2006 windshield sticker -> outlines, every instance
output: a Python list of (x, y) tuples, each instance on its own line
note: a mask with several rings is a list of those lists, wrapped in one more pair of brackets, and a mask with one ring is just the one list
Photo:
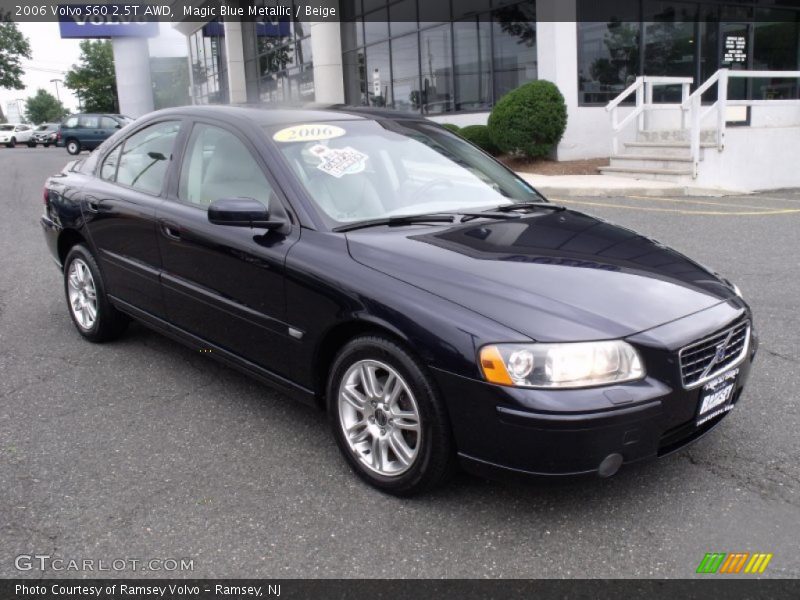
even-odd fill
[(321, 123), (309, 123), (289, 127), (280, 130), (273, 135), (273, 140), (284, 143), (293, 142), (301, 142), (318, 141), (330, 139), (342, 136), (346, 134), (345, 129), (334, 125)]
[(351, 147), (337, 148), (329, 148), (320, 144), (318, 144), (310, 148), (310, 152), (319, 157), (321, 161), (317, 168), (327, 174), (340, 178), (345, 175), (354, 174), (364, 171), (368, 157), (369, 156)]

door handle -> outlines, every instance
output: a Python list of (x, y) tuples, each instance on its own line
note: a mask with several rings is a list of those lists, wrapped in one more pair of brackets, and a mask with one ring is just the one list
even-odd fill
[(95, 213), (99, 213), (101, 209), (101, 202), (95, 198), (91, 197), (87, 197), (86, 202), (86, 207), (89, 212)]
[(181, 231), (180, 227), (172, 223), (165, 221), (161, 221), (160, 226), (162, 234), (169, 239), (176, 241), (180, 241), (181, 237)]

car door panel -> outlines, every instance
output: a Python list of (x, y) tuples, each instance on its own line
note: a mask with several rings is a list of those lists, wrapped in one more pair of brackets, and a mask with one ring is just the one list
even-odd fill
[(159, 198), (153, 197), (106, 182), (99, 180), (96, 186), (84, 196), (83, 213), (91, 239), (98, 252), (98, 257), (109, 294), (119, 298), (141, 309), (156, 315), (164, 315), (164, 308), (159, 279), (161, 263), (155, 229), (157, 205), (163, 201)]
[[(242, 172), (242, 164), (249, 160), (258, 165), (254, 148), (236, 136), (241, 148), (228, 139), (229, 148), (215, 147), (210, 150), (190, 136), (183, 163), (195, 166), (214, 174), (214, 160), (227, 159), (225, 167), (217, 171), (219, 178), (181, 175), (188, 193), (195, 202), (167, 201), (158, 208), (158, 235), (163, 267), (162, 284), (168, 319), (175, 325), (279, 375), (289, 373), (289, 361), (284, 347), (289, 340), (285, 314), (284, 264), (289, 248), (299, 239), (300, 229), (295, 226), (282, 233), (265, 229), (216, 225), (208, 221), (207, 202), (199, 199), (203, 194), (253, 195), (275, 187), (264, 176), (263, 165), (259, 165), (260, 175), (253, 170)], [(254, 178), (264, 178), (259, 185), (254, 185)], [(249, 154), (236, 157), (245, 148)], [(279, 204), (278, 196), (269, 201)], [(215, 126), (231, 135), (236, 134)]]
[[(161, 317), (166, 315), (160, 281), (161, 262), (156, 225), (156, 210), (163, 201), (161, 194), (167, 176), (173, 148), (180, 126), (180, 121), (172, 120), (148, 125), (133, 133), (106, 154), (100, 163), (98, 175), (91, 188), (85, 191), (82, 207), (87, 229), (98, 256), (109, 294), (151, 314)], [(158, 160), (151, 158), (154, 153), (160, 156)]]

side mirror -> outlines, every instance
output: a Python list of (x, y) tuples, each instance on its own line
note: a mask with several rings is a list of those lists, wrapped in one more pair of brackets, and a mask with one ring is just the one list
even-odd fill
[(278, 229), (286, 224), (284, 220), (270, 220), (269, 210), (260, 202), (251, 198), (237, 197), (219, 199), (211, 203), (208, 209), (208, 221), (217, 225), (272, 229)]

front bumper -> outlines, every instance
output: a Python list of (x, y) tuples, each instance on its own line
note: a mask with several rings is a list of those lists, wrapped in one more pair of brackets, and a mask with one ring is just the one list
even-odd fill
[[(563, 476), (589, 474), (613, 475), (619, 465), (667, 455), (699, 439), (723, 420), (727, 412), (700, 425), (695, 425), (702, 388), (689, 389), (649, 376), (643, 380), (615, 386), (572, 390), (547, 390), (504, 387), (460, 376), (441, 370), (434, 370), (436, 380), (447, 404), (460, 461), (466, 469), (483, 475), (514, 474), (540, 476)], [(757, 338), (753, 334), (746, 358), (738, 365), (739, 371), (731, 403), (739, 403), (757, 348)]]

